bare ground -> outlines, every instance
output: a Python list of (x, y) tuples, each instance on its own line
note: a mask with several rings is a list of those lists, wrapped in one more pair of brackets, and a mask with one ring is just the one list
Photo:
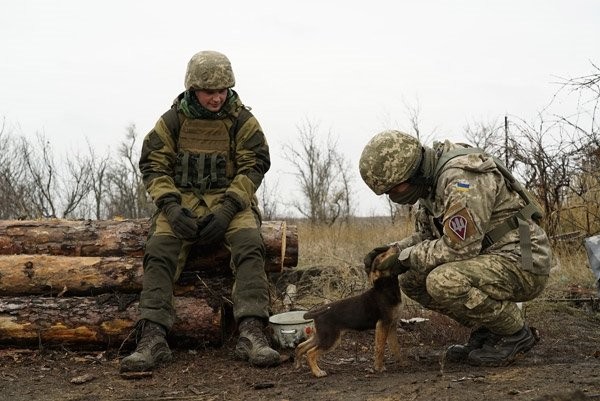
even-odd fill
[(465, 341), (468, 332), (443, 316), (420, 310), (403, 310), (404, 317), (419, 315), (429, 320), (419, 323), (403, 323), (397, 328), (406, 359), (403, 364), (396, 363), (386, 354), (386, 371), (379, 374), (372, 371), (374, 337), (372, 332), (347, 333), (339, 347), (322, 360), (321, 367), (330, 373), (327, 377), (319, 379), (312, 377), (305, 363), (300, 370), (294, 369), (292, 350), (281, 350), (287, 360), (279, 367), (264, 369), (253, 368), (233, 357), (233, 338), (221, 348), (198, 349), (174, 348), (174, 362), (155, 371), (151, 376), (134, 380), (121, 378), (118, 371), (120, 356), (115, 349), (100, 351), (78, 351), (66, 348), (22, 349), (0, 348), (0, 400), (22, 401), (45, 400), (245, 400), (298, 400), (308, 398), (318, 400), (440, 400), (451, 401), (490, 400), (600, 400), (600, 314), (584, 303), (535, 301), (526, 305), (527, 320), (540, 331), (541, 340), (529, 354), (508, 367), (496, 368), (476, 368), (468, 365), (444, 363), (443, 351), (451, 343)]

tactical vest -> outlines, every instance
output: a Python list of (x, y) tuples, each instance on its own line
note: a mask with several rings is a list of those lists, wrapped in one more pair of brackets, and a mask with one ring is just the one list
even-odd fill
[(192, 191), (199, 195), (211, 190), (227, 188), (235, 175), (236, 168), (235, 161), (236, 136), (239, 128), (251, 115), (247, 109), (242, 108), (238, 117), (212, 120), (185, 118), (181, 124), (175, 105), (161, 116), (170, 132), (177, 147), (177, 155), (174, 180), (179, 189)]
[(531, 239), (528, 219), (531, 219), (539, 225), (543, 217), (543, 211), (538, 203), (535, 199), (511, 173), (503, 163), (497, 158), (488, 154), (479, 148), (467, 147), (469, 148), (458, 148), (442, 153), (436, 165), (432, 181), (436, 184), (443, 167), (452, 159), (459, 156), (471, 154), (483, 154), (493, 159), (497, 168), (501, 173), (509, 189), (517, 193), (525, 202), (525, 206), (515, 214), (486, 233), (482, 241), (482, 249), (486, 249), (494, 243), (501, 239), (508, 232), (518, 228), (519, 232), (522, 262), (524, 269), (530, 271), (533, 264), (533, 259), (531, 247)]

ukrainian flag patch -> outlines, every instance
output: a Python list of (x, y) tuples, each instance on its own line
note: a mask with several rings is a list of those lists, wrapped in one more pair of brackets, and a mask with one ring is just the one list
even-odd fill
[(469, 191), (470, 187), (470, 185), (468, 181), (458, 181), (455, 186), (455, 188), (459, 191)]

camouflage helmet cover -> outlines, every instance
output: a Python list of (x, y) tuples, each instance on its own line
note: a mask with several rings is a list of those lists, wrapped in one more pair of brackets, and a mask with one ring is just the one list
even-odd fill
[(193, 89), (198, 90), (202, 89), (215, 90), (219, 89), (230, 88), (235, 85), (235, 79), (230, 61), (224, 54), (214, 51), (207, 50), (196, 53), (190, 60), (187, 67), (185, 78), (185, 86), (186, 90)]
[(375, 194), (380, 195), (387, 192), (395, 186), (409, 179), (416, 171), (421, 161), (422, 153), (422, 147), (419, 141), (414, 137), (402, 132), (393, 130), (386, 130), (375, 135), (366, 145), (362, 152), (359, 164), (360, 173), (363, 180)]

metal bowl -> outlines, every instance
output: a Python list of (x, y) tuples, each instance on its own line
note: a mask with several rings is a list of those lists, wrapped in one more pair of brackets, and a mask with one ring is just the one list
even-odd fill
[(307, 339), (314, 330), (314, 321), (311, 319), (304, 319), (303, 315), (308, 311), (294, 311), (286, 312), (274, 315), (269, 318), (269, 325), (271, 329), (273, 341), (281, 348), (293, 348), (301, 342)]

